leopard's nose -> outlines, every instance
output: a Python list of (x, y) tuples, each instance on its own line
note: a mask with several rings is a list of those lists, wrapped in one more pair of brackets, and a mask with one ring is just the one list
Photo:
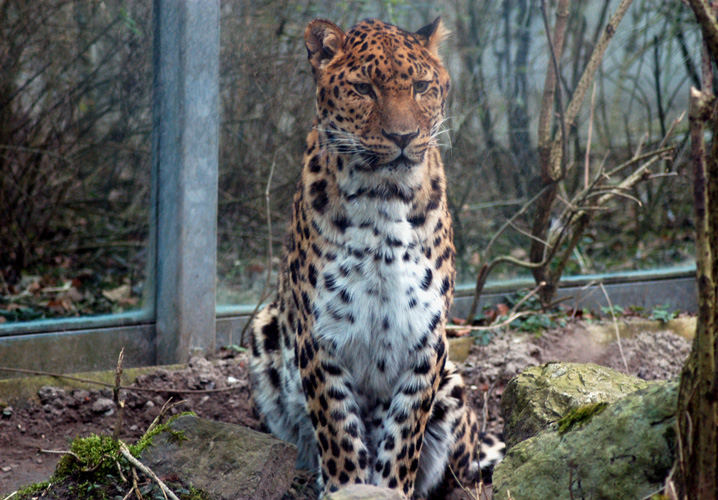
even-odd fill
[(414, 132), (403, 134), (389, 133), (382, 129), (382, 133), (385, 137), (393, 142), (403, 151), (409, 143), (420, 134), (418, 129)]

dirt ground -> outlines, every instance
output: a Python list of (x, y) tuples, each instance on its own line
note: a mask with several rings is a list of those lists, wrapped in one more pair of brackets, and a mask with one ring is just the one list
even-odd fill
[[(595, 362), (648, 380), (663, 379), (677, 376), (690, 349), (689, 341), (670, 332), (640, 333), (632, 338), (622, 340), (621, 345), (628, 369), (626, 371), (617, 343), (602, 345), (593, 342), (582, 321), (576, 321), (563, 328), (545, 331), (538, 335), (517, 335), (510, 332), (497, 336), (486, 346), (473, 346), (469, 357), (463, 364), (463, 372), (470, 390), (470, 400), (488, 431), (500, 432), (503, 424), (499, 405), (500, 397), (508, 380), (527, 366), (553, 361)], [(110, 390), (64, 390), (54, 387), (42, 387), (37, 398), (0, 409), (0, 500), (23, 485), (48, 479), (61, 455), (73, 438), (94, 433), (111, 434), (117, 423), (117, 411)], [(163, 369), (138, 377), (133, 386), (145, 391), (121, 391), (126, 404), (122, 419), (120, 437), (128, 442), (138, 438), (157, 415), (168, 398), (185, 401), (171, 410), (170, 414), (191, 410), (201, 417), (258, 428), (258, 422), (252, 415), (248, 382), (246, 354), (221, 349), (213, 359), (193, 358), (185, 369), (171, 372)], [(172, 392), (172, 389), (215, 391), (191, 394)]]

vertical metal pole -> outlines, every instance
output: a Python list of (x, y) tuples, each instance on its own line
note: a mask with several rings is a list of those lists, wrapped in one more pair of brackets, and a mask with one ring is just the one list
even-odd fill
[(153, 168), (156, 250), (155, 254), (157, 363), (185, 362), (193, 352), (206, 352), (215, 349), (215, 300), (219, 109), (219, 0), (154, 0), (154, 21)]

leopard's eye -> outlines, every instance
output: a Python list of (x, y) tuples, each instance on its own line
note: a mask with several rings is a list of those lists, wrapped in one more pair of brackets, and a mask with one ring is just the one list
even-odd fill
[(363, 82), (353, 83), (354, 89), (355, 87), (356, 92), (362, 95), (370, 95), (373, 93), (372, 86), (371, 84)]
[(414, 82), (413, 86), (415, 93), (421, 94), (427, 91), (429, 87), (430, 82), (426, 80), (421, 80), (423, 81), (418, 81)]

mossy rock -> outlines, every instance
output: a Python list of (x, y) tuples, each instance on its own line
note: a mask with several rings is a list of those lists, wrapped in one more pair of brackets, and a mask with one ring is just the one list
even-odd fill
[(598, 403), (611, 403), (634, 391), (648, 387), (650, 383), (641, 379), (620, 373), (609, 368), (589, 363), (548, 363), (543, 365), (530, 367), (509, 381), (502, 396), (501, 404), (505, 422), (504, 435), (507, 449), (553, 425), (572, 411), (585, 406)]
[(550, 429), (515, 445), (500, 464), (496, 466), (493, 477), (495, 500), (505, 500), (510, 497), (514, 500), (546, 498), (557, 499), (583, 498), (598, 499), (643, 498), (660, 489), (674, 462), (676, 445), (675, 422), (678, 381), (651, 384), (648, 388), (632, 393), (611, 404), (590, 405), (590, 410), (574, 412), (581, 415), (562, 431)]
[(203, 419), (193, 416), (182, 416), (169, 424), (167, 430), (155, 435), (139, 459), (160, 476), (177, 476), (184, 483), (205, 492), (209, 498), (230, 500), (253, 499), (281, 499), (290, 486), (294, 476), (294, 468), (297, 452), (296, 447), (267, 434), (257, 432), (245, 427)]

